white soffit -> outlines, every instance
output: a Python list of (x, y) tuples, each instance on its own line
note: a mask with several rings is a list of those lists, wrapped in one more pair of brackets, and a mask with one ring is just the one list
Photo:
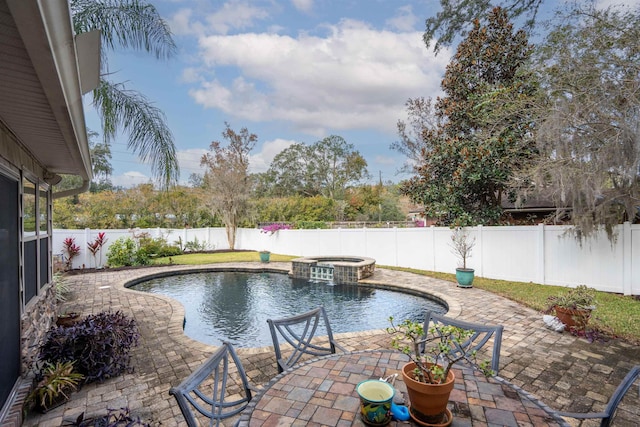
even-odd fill
[(68, 0), (0, 0), (0, 119), (16, 136), (20, 142), (41, 165), (50, 172), (74, 174), (91, 179), (91, 167), (76, 52), (72, 29)]

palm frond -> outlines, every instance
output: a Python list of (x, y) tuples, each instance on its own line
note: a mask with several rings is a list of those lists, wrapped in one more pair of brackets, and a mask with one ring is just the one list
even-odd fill
[(94, 105), (103, 122), (103, 134), (106, 141), (112, 140), (117, 132), (122, 129), (129, 134), (128, 147), (144, 161), (150, 163), (154, 179), (159, 179), (164, 187), (177, 182), (179, 174), (179, 168), (172, 134), (165, 122), (165, 117), (162, 111), (156, 107), (143, 95), (137, 91), (127, 90), (123, 83), (114, 83), (101, 79), (100, 85), (94, 92)]
[(176, 53), (176, 47), (169, 26), (161, 17), (153, 5), (140, 0), (71, 0), (70, 4), (75, 32), (80, 34), (100, 28), (103, 46), (112, 51), (118, 46), (128, 49), (141, 50), (152, 53), (159, 59), (168, 59)]

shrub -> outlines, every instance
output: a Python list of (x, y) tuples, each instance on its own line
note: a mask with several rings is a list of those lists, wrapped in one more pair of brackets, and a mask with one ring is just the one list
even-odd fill
[(211, 246), (205, 241), (200, 242), (196, 236), (193, 241), (189, 241), (184, 245), (185, 251), (190, 252), (199, 252), (209, 250)]
[(300, 229), (328, 229), (329, 225), (324, 221), (297, 221), (295, 224), (295, 228)]
[(107, 409), (107, 415), (88, 418), (85, 419), (85, 415), (84, 412), (79, 416), (71, 426), (78, 427), (108, 427), (127, 426), (125, 427), (142, 426), (149, 427), (151, 424), (144, 422), (138, 417), (132, 417), (128, 408), (122, 408), (118, 409)]
[(109, 248), (107, 254), (107, 264), (112, 267), (131, 266), (135, 264), (136, 260), (137, 245), (133, 239), (129, 237), (117, 239)]
[(70, 293), (70, 289), (69, 285), (66, 280), (60, 272), (53, 273), (53, 282), (55, 289), (55, 293), (56, 301), (61, 302), (66, 301), (66, 296)]
[(116, 376), (130, 369), (130, 350), (138, 344), (139, 335), (135, 321), (119, 312), (104, 312), (94, 315), (88, 315), (82, 321), (71, 327), (62, 327), (54, 326), (47, 332), (44, 343), (40, 348), (40, 359), (46, 363), (69, 362), (74, 362), (77, 371), (85, 376), (85, 382), (99, 381)]
[[(169, 245), (165, 238), (152, 238), (147, 235), (144, 235), (138, 239), (139, 251), (144, 252), (139, 257), (147, 263), (150, 257), (160, 257), (173, 256), (182, 254), (182, 250), (177, 246)], [(146, 264), (142, 263), (140, 264), (144, 265)]]
[(261, 232), (270, 235), (272, 235), (280, 230), (284, 230), (293, 228), (289, 225), (284, 223), (273, 223), (262, 227)]
[(75, 242), (75, 238), (69, 237), (63, 240), (63, 250), (65, 254), (65, 262), (66, 270), (70, 270), (72, 266), (73, 260), (80, 252), (80, 248)]

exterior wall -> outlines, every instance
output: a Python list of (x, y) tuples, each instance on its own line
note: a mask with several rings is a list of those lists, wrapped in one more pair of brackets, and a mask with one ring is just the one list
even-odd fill
[(39, 177), (43, 177), (43, 169), (30, 155), (27, 151), (25, 151), (8, 129), (3, 124), (0, 120), (0, 161), (18, 171), (22, 165), (22, 169), (27, 170)]
[[(31, 369), (37, 355), (38, 346), (52, 323), (55, 313), (56, 303), (51, 284), (47, 284), (37, 290), (37, 296), (20, 308), (20, 377), (7, 401), (4, 406), (0, 408), (0, 425), (17, 426), (22, 425), (22, 408), (27, 395), (30, 391), (33, 373)], [(17, 141), (11, 132), (0, 122), (0, 166), (5, 170), (19, 177), (27, 173), (38, 180), (42, 180), (44, 173), (43, 169)], [(22, 216), (17, 201), (3, 200), (3, 209), (13, 209), (18, 217)], [(2, 248), (6, 250), (21, 251), (20, 247), (15, 248)], [(25, 276), (24, 271), (20, 275), (22, 281)], [(22, 269), (24, 269), (24, 262), (22, 262)], [(15, 304), (22, 304), (19, 300)], [(50, 206), (46, 207), (50, 212)]]
[[(640, 263), (632, 263), (632, 253), (640, 253), (640, 224), (625, 224), (617, 226), (618, 236), (615, 242), (610, 242), (604, 233), (581, 244), (568, 234), (569, 226), (538, 226), (470, 227), (470, 236), (477, 240), (466, 266), (476, 269), (476, 276), (512, 281), (573, 287), (584, 284), (599, 290), (640, 296)], [(450, 248), (451, 229), (444, 227), (417, 227), (419, 228), (307, 230), (281, 230), (269, 236), (256, 229), (239, 229), (236, 240), (236, 249), (263, 250), (296, 256), (358, 256), (374, 258), (377, 265), (397, 266), (441, 272), (454, 272), (459, 263)], [(109, 245), (119, 237), (133, 235), (129, 230), (53, 230), (53, 251), (60, 254), (63, 238), (74, 237), (81, 248), (80, 258), (74, 263), (74, 268), (91, 265), (86, 247), (99, 231), (106, 231), (108, 239), (104, 259)], [(143, 229), (154, 237), (166, 237), (169, 242), (177, 242), (179, 236), (183, 243), (197, 238), (199, 242), (210, 242), (210, 249), (228, 249), (224, 228), (200, 229)]]
[(22, 335), (21, 339), (22, 347), (22, 365), (23, 379), (31, 376), (33, 364), (37, 361), (39, 344), (43, 342), (45, 334), (53, 324), (53, 320), (57, 314), (57, 306), (54, 286), (51, 284), (43, 288), (43, 293), (28, 304), (21, 320)]

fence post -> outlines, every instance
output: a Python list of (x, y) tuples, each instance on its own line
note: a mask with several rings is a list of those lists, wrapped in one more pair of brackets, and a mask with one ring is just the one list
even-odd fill
[(81, 246), (84, 261), (83, 265), (87, 268), (91, 268), (91, 265), (89, 257), (88, 243), (90, 242), (91, 236), (91, 229), (89, 228), (85, 228), (84, 237), (84, 242)]
[(395, 225), (393, 228), (394, 234), (394, 246), (395, 252), (394, 250), (395, 257), (395, 261), (394, 266), (398, 266), (400, 265), (398, 257), (399, 248), (398, 239), (398, 229)]
[(622, 282), (623, 292), (624, 295), (631, 295), (633, 290), (632, 287), (632, 240), (631, 225), (629, 221), (623, 222), (622, 250), (623, 254), (622, 265), (622, 273), (623, 278)]
[(435, 231), (435, 227), (434, 225), (430, 225), (429, 227), (431, 243), (431, 255), (430, 266), (428, 266), (427, 270), (434, 271), (435, 273), (436, 269), (436, 254)]
[(536, 283), (545, 284), (546, 273), (545, 250), (545, 225), (541, 223), (537, 227), (536, 237), (537, 245), (537, 253), (535, 257), (536, 263)]
[(478, 248), (477, 246), (476, 252), (479, 253), (479, 266), (477, 270), (478, 270), (476, 274), (480, 277), (483, 277), (483, 225), (478, 225), (477, 228), (477, 242)]

